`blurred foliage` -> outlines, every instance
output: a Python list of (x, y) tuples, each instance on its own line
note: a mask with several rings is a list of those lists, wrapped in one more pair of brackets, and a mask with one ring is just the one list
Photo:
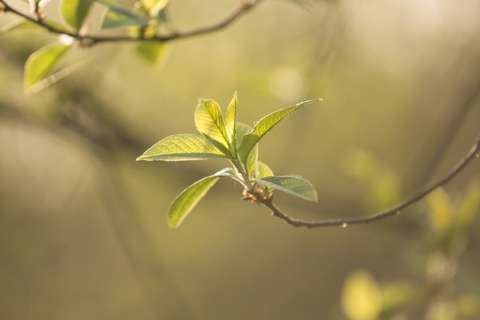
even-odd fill
[[(33, 52), (60, 39), (22, 26), (0, 35), (0, 319), (210, 319), (345, 319), (341, 300), (344, 281), (354, 270), (367, 270), (381, 294), (382, 314), (394, 315), (403, 311), (413, 315), (460, 314), (467, 319), (478, 319), (480, 247), (478, 210), (471, 181), (478, 177), (478, 161), (432, 198), (429, 202), (415, 205), (392, 221), (342, 229), (297, 230), (269, 217), (264, 209), (239, 201), (240, 185), (234, 191), (221, 180), (196, 208), (197, 213), (172, 234), (164, 220), (170, 202), (185, 186), (216, 170), (218, 163), (146, 165), (135, 162), (135, 158), (158, 140), (175, 132), (193, 132), (190, 118), (199, 97), (215, 97), (221, 105), (229, 103), (232, 92), (238, 91), (242, 107), (238, 116), (248, 123), (285, 105), (321, 96), (325, 105), (295, 114), (264, 141), (259, 152), (275, 173), (301, 172), (318, 189), (318, 205), (278, 195), (279, 204), (286, 213), (308, 219), (364, 215), (375, 203), (373, 183), (347, 170), (345, 164), (352, 162), (351, 145), (372, 160), (379, 182), (392, 171), (403, 195), (412, 194), (450, 168), (467, 151), (478, 131), (480, 74), (479, 3), (443, 1), (313, 1), (310, 12), (288, 1), (267, 0), (227, 28), (214, 34), (171, 43), (155, 68), (138, 58), (138, 43), (106, 44), (67, 52), (53, 72), (81, 63), (74, 73), (33, 95), (24, 96), (24, 65)], [(223, 19), (238, 5), (237, 1), (202, 1), (180, 0), (167, 4), (176, 30), (191, 30)], [(96, 3), (86, 21), (87, 31), (100, 31), (103, 7)], [(52, 0), (43, 13), (56, 21), (62, 21), (57, 1)], [(11, 15), (0, 14), (0, 29), (16, 21)], [(28, 12), (28, 1), (10, 1), (14, 4)], [(133, 1), (120, 1), (123, 6), (133, 9)], [(414, 299), (413, 309), (401, 309)]]
[[(355, 271), (346, 278), (342, 295), (342, 309), (348, 319), (428, 319), (435, 320), (476, 319), (480, 317), (480, 292), (469, 288), (461, 283), (461, 276), (459, 272), (461, 257), (465, 250), (471, 233), (473, 219), (479, 211), (480, 205), (480, 193), (478, 181), (474, 181), (469, 187), (465, 194), (455, 205), (444, 189), (438, 189), (425, 199), (428, 205), (427, 214), (429, 219), (425, 227), (425, 237), (423, 242), (426, 250), (421, 254), (425, 256), (425, 271), (423, 283), (418, 281), (396, 280), (379, 285), (370, 273), (364, 270)], [(478, 277), (474, 284), (478, 288)]]

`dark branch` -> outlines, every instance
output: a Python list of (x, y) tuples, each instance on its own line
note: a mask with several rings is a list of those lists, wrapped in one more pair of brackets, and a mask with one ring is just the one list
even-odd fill
[(346, 218), (330, 219), (315, 221), (308, 221), (296, 219), (288, 216), (280, 211), (273, 203), (272, 199), (266, 199), (260, 198), (260, 203), (272, 210), (272, 215), (281, 219), (292, 226), (299, 227), (313, 228), (320, 227), (340, 226), (343, 227), (356, 224), (364, 224), (393, 217), (399, 214), (402, 210), (424, 198), (434, 190), (445, 185), (455, 177), (474, 159), (480, 157), (480, 133), (476, 139), (474, 144), (463, 158), (443, 177), (436, 182), (401, 202), (394, 207), (385, 211), (370, 216), (357, 218)]
[(242, 1), (236, 10), (223, 20), (212, 25), (184, 32), (176, 32), (166, 35), (156, 35), (146, 38), (134, 37), (126, 35), (112, 36), (90, 35), (83, 35), (77, 32), (72, 32), (49, 23), (39, 14), (37, 9), (35, 16), (31, 16), (18, 10), (7, 4), (5, 0), (0, 0), (0, 12), (11, 13), (20, 17), (41, 27), (51, 33), (61, 35), (69, 36), (77, 40), (80, 45), (87, 46), (92, 46), (99, 43), (118, 42), (138, 42), (142, 41), (155, 42), (166, 42), (198, 36), (215, 32), (225, 28), (230, 25), (261, 2), (261, 0)]

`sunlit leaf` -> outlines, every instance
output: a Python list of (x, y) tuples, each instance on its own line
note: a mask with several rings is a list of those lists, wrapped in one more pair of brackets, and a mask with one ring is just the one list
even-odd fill
[[(264, 163), (260, 161), (258, 161), (257, 164), (257, 174), (256, 178), (259, 179), (269, 177), (274, 175), (273, 171)], [(264, 189), (266, 193), (269, 193), (275, 189), (273, 188), (268, 186), (264, 186)]]
[(168, 4), (169, 0), (140, 0), (141, 3), (150, 16), (153, 17), (157, 16), (160, 11), (165, 8), (166, 5)]
[(273, 189), (277, 189), (281, 191), (301, 198), (306, 200), (313, 201), (317, 202), (317, 194), (312, 184), (307, 180), (297, 176), (287, 175), (289, 176), (270, 176), (254, 180), (262, 185)]
[(236, 91), (231, 101), (227, 108), (227, 110), (225, 118), (225, 126), (226, 134), (228, 141), (228, 143), (232, 146), (232, 150), (235, 150), (236, 148), (235, 134), (236, 120), (237, 97)]
[(181, 192), (175, 199), (170, 206), (168, 213), (168, 224), (171, 229), (176, 229), (184, 220), (191, 211), (197, 204), (205, 195), (214, 184), (218, 181), (219, 177), (214, 175), (206, 177), (198, 181)]
[(372, 276), (367, 271), (357, 271), (348, 277), (344, 284), (342, 296), (342, 310), (349, 320), (367, 320), (378, 319), (378, 315), (380, 314), (382, 306), (382, 297), (380, 287)]
[(258, 143), (252, 150), (250, 153), (248, 158), (246, 162), (246, 170), (249, 178), (251, 179), (255, 179), (256, 177), (257, 172), (258, 168), (257, 169), (258, 159)]
[(270, 114), (264, 117), (254, 125), (254, 131), (244, 136), (238, 151), (240, 157), (242, 162), (245, 162), (254, 146), (259, 142), (261, 138), (282, 120), (296, 110), (302, 107), (312, 103), (319, 100), (309, 100), (297, 104), (291, 107), (284, 108)]
[(66, 22), (76, 31), (80, 30), (89, 12), (92, 2), (88, 0), (63, 0), (61, 4), (61, 13)]
[(260, 161), (258, 161), (258, 172), (257, 177), (258, 179), (272, 176), (274, 175), (272, 170), (264, 163)]
[(214, 100), (208, 99), (200, 99), (195, 112), (195, 122), (197, 130), (208, 139), (213, 144), (218, 148), (227, 154), (230, 150), (226, 131), (220, 107)]
[(138, 54), (147, 62), (151, 65), (154, 66), (158, 64), (162, 57), (165, 49), (165, 45), (164, 43), (152, 42), (143, 42), (138, 45), (136, 49)]
[(205, 138), (202, 136), (191, 134), (179, 134), (175, 135), (169, 136), (157, 143), (147, 150), (144, 154), (137, 158), (137, 161), (143, 160), (148, 161), (182, 161), (195, 160), (220, 159), (224, 159), (227, 157), (222, 153)]
[(237, 142), (237, 150), (240, 145), (241, 145), (241, 140), (242, 142), (244, 136), (249, 133), (253, 131), (253, 127), (247, 124), (240, 122), (236, 122), (235, 135), (235, 139)]
[(71, 47), (60, 43), (54, 43), (40, 49), (29, 56), (25, 65), (25, 74), (24, 78), (25, 90), (27, 92), (32, 92), (32, 87), (38, 82), (47, 77), (47, 76), (61, 57), (66, 54)]

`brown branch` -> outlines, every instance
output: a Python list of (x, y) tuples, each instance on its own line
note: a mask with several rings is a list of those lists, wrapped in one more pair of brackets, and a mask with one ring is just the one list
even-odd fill
[(0, 0), (0, 12), (11, 13), (39, 26), (53, 34), (64, 35), (74, 38), (80, 45), (87, 46), (92, 46), (99, 43), (118, 42), (137, 42), (141, 41), (156, 42), (166, 42), (198, 36), (215, 32), (227, 27), (237, 20), (242, 16), (261, 2), (262, 0), (241, 1), (237, 9), (223, 20), (212, 25), (182, 32), (173, 32), (167, 35), (156, 35), (146, 38), (138, 37), (134, 37), (126, 35), (112, 36), (90, 35), (83, 35), (77, 32), (72, 32), (49, 23), (42, 17), (38, 14), (31, 16), (14, 8), (4, 0)]
[(307, 221), (293, 218), (281, 212), (273, 203), (273, 199), (260, 198), (258, 202), (272, 210), (272, 215), (283, 220), (290, 225), (297, 227), (304, 227), (309, 228), (338, 226), (345, 227), (356, 224), (365, 224), (376, 221), (382, 220), (396, 216), (404, 209), (422, 199), (437, 188), (445, 185), (455, 177), (474, 159), (480, 157), (480, 133), (476, 139), (474, 144), (462, 159), (443, 177), (436, 182), (401, 202), (392, 208), (382, 212), (375, 214), (371, 216), (355, 218), (346, 218), (330, 219), (315, 221)]

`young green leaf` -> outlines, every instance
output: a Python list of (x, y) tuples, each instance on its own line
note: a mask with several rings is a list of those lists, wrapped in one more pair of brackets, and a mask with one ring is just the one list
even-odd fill
[(165, 50), (165, 44), (161, 43), (149, 42), (141, 42), (137, 47), (137, 53), (147, 62), (151, 65), (153, 66), (157, 65), (161, 58)]
[(65, 21), (76, 31), (80, 30), (89, 12), (92, 2), (88, 0), (63, 0), (61, 4), (61, 13)]
[(317, 202), (317, 194), (312, 184), (308, 180), (301, 178), (297, 176), (270, 176), (265, 178), (256, 179), (255, 181), (262, 185), (273, 189), (277, 189), (284, 192), (301, 198), (307, 200)]
[(153, 17), (157, 16), (160, 11), (165, 8), (166, 5), (168, 4), (169, 0), (140, 0), (140, 1), (142, 5), (149, 14), (152, 18)]
[(178, 134), (176, 135), (169, 136), (157, 143), (147, 150), (144, 154), (137, 158), (137, 161), (143, 160), (150, 161), (176, 161), (199, 160), (213, 159), (215, 158), (226, 159), (226, 156), (221, 152), (206, 139), (202, 136), (191, 134)]
[(231, 101), (227, 108), (227, 110), (225, 118), (225, 126), (226, 134), (228, 141), (228, 143), (232, 146), (232, 150), (236, 149), (235, 133), (236, 121), (236, 113), (237, 101), (237, 96), (236, 91)]
[(215, 175), (203, 178), (181, 192), (174, 200), (170, 206), (167, 217), (169, 226), (172, 229), (176, 229), (183, 221), (191, 211), (197, 204), (205, 195), (213, 185), (217, 182), (220, 177)]
[[(273, 176), (274, 175), (272, 170), (264, 163), (260, 161), (258, 161), (257, 164), (257, 174), (255, 178), (258, 179), (260, 179)], [(264, 186), (264, 189), (266, 193), (269, 193), (273, 191), (275, 189), (273, 188), (268, 186)]]
[(238, 154), (243, 164), (245, 162), (254, 146), (258, 143), (263, 136), (282, 120), (296, 110), (304, 106), (312, 103), (319, 100), (309, 100), (297, 104), (291, 107), (284, 108), (270, 114), (266, 116), (261, 119), (256, 123), (252, 132), (245, 135), (238, 150)]
[(38, 50), (29, 56), (25, 65), (25, 69), (24, 84), (26, 92), (31, 93), (34, 85), (46, 77), (48, 73), (52, 70), (55, 64), (62, 56), (66, 54), (71, 47), (67, 45), (60, 43), (54, 43), (49, 45)]
[(197, 130), (209, 140), (213, 144), (223, 152), (227, 154), (232, 151), (229, 147), (228, 139), (220, 107), (214, 100), (208, 99), (200, 99), (195, 112), (195, 122)]

